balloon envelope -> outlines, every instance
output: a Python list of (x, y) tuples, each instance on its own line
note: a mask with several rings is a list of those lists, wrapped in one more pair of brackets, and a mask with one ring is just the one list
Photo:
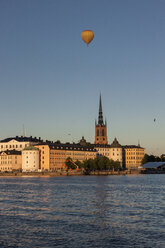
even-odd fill
[(81, 37), (82, 39), (87, 45), (93, 40), (94, 36), (94, 32), (91, 30), (84, 30), (83, 32), (82, 30)]

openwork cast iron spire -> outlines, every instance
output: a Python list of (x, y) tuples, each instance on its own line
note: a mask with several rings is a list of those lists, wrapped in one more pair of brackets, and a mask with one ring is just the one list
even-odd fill
[(99, 106), (99, 110), (98, 123), (100, 125), (104, 125), (103, 119), (102, 106), (101, 93), (100, 96)]

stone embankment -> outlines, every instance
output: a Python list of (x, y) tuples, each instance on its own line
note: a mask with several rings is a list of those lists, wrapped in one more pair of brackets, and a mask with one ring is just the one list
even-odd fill
[[(67, 176), (81, 176), (86, 175), (83, 173), (85, 172), (81, 170), (77, 171), (73, 170), (72, 171), (68, 171), (54, 172), (18, 172), (0, 172), (0, 177), (50, 177)], [(124, 171), (99, 171), (91, 172), (87, 175), (94, 176), (100, 176), (117, 175), (126, 175), (135, 174), (139, 174), (142, 172), (137, 170), (135, 171), (126, 170)]]

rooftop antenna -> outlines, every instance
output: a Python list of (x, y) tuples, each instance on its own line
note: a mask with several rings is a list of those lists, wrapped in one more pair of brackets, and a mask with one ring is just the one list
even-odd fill
[(24, 124), (23, 125), (23, 134), (22, 132), (23, 139), (25, 137), (25, 133)]
[(138, 139), (138, 147), (140, 147), (140, 141)]

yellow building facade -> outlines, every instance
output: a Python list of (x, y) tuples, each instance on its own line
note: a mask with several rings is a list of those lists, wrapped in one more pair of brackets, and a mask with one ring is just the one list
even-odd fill
[(96, 153), (95, 149), (90, 148), (86, 148), (79, 145), (67, 144), (55, 144), (51, 143), (49, 144), (39, 144), (34, 146), (38, 148), (40, 152), (40, 160), (39, 158), (40, 164), (40, 169), (43, 171), (57, 171), (66, 169), (65, 163), (67, 158), (70, 157), (74, 162), (78, 159), (81, 163), (85, 160), (90, 158), (93, 159), (96, 157)]
[(21, 170), (22, 168), (22, 158), (21, 153), (20, 151), (12, 150), (8, 150), (0, 152), (0, 171), (2, 172), (6, 171), (10, 172), (16, 170)]
[(141, 146), (137, 146), (131, 145), (133, 146), (124, 146), (125, 156), (125, 165), (126, 169), (138, 169), (138, 168), (141, 164), (143, 158), (145, 154), (145, 148), (139, 147)]

